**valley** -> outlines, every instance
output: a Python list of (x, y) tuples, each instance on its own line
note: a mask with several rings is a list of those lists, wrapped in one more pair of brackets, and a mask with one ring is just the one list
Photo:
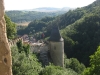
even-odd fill
[[(31, 39), (31, 37), (35, 38), (36, 40), (40, 40), (42, 39), (47, 45), (48, 41), (50, 44), (51, 42), (47, 40), (50, 39), (50, 36), (58, 34), (52, 39), (60, 37), (64, 39), (64, 62), (64, 68), (52, 64), (51, 60), (49, 65), (44, 67), (38, 59), (39, 54), (31, 53), (29, 53), (30, 46), (29, 44), (25, 45), (20, 42), (19, 43), (17, 46), (18, 47), (12, 47), (13, 63), (13, 72), (17, 75), (21, 75), (21, 68), (24, 70), (22, 71), (26, 70), (25, 66), (29, 68), (30, 69), (27, 73), (30, 75), (29, 71), (33, 73), (31, 74), (34, 75), (35, 72), (36, 74), (37, 75), (79, 75), (99, 75), (100, 73), (100, 62), (99, 58), (100, 52), (100, 0), (97, 0), (95, 1), (89, 5), (84, 7), (78, 8), (71, 10), (61, 13), (63, 12), (46, 12), (28, 11), (8, 11), (6, 12), (7, 16), (6, 15), (7, 31), (8, 39), (12, 39), (13, 40), (21, 36), (26, 35)], [(57, 30), (53, 30), (55, 31), (54, 34), (52, 33), (52, 29), (56, 26), (57, 26), (60, 33), (58, 33), (57, 32)], [(23, 26), (16, 30), (17, 25), (16, 24)], [(55, 46), (50, 48), (54, 49), (53, 48), (56, 50), (58, 47), (56, 48)], [(33, 59), (28, 59), (28, 55)], [(41, 8), (41, 10), (43, 9), (44, 11), (44, 8)], [(20, 65), (25, 65), (23, 66), (18, 66)], [(31, 71), (33, 71), (34, 68), (34, 73)], [(31, 62), (33, 63), (35, 64), (31, 64)], [(22, 62), (18, 62), (21, 61), (22, 59)], [(24, 62), (27, 61), (28, 63)], [(57, 43), (59, 42), (57, 41), (56, 41)], [(52, 45), (53, 44), (49, 45), (52, 46)], [(14, 49), (15, 51), (15, 52), (13, 51)], [(14, 22), (16, 23), (15, 25)], [(19, 57), (16, 56), (18, 55)]]

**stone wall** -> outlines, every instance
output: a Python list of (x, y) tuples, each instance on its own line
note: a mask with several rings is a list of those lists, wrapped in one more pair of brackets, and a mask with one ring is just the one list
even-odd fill
[(34, 43), (30, 43), (22, 40), (24, 39), (21, 37), (22, 38), (18, 38), (14, 40), (9, 40), (9, 47), (16, 46), (16, 43), (20, 40), (21, 40), (23, 44), (29, 44), (30, 46), (30, 51), (36, 53), (40, 53), (42, 51), (48, 51), (48, 46), (47, 45), (43, 43), (38, 43), (40, 42), (36, 43), (38, 42)]
[(11, 52), (8, 41), (6, 33), (6, 23), (4, 17), (4, 11), (5, 13), (4, 8), (4, 0), (0, 0), (0, 75), (12, 75), (12, 62), (11, 57), (12, 59), (11, 54)]
[(46, 44), (40, 43), (32, 43), (31, 45), (30, 43), (30, 48), (31, 52), (38, 53), (42, 52), (43, 51), (48, 51), (48, 46)]
[(20, 40), (21, 40), (23, 44), (23, 39), (22, 38), (18, 38), (14, 40), (9, 40), (9, 45), (10, 47), (15, 46), (16, 46), (16, 43)]
[(51, 58), (54, 64), (54, 65), (64, 67), (64, 42), (63, 41), (57, 42), (50, 41), (49, 45), (50, 43), (49, 47), (50, 45), (50, 52)]

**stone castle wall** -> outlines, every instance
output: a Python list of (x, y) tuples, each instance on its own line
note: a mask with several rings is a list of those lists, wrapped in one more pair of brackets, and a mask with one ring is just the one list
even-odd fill
[(9, 40), (9, 45), (10, 47), (15, 46), (18, 41), (21, 40), (23, 44), (23, 39), (22, 38), (18, 38), (14, 40)]
[(6, 33), (6, 23), (4, 17), (4, 11), (5, 13), (4, 8), (4, 0), (0, 0), (0, 75), (12, 75), (12, 61), (11, 52), (8, 41)]
[(18, 38), (14, 40), (9, 40), (9, 45), (10, 47), (15, 46), (16, 46), (16, 43), (20, 40), (21, 40), (23, 44), (29, 44), (30, 46), (30, 51), (36, 53), (40, 53), (42, 51), (47, 51), (48, 50), (48, 46), (45, 44), (37, 42), (39, 43), (31, 43), (24, 41), (23, 42), (23, 38)]

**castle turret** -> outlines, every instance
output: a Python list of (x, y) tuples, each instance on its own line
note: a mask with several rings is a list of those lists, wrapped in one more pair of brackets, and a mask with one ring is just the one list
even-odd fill
[(50, 45), (50, 53), (52, 60), (54, 64), (55, 65), (59, 66), (64, 67), (64, 41), (59, 32), (59, 30), (57, 26), (54, 26), (51, 32), (51, 35), (49, 39)]

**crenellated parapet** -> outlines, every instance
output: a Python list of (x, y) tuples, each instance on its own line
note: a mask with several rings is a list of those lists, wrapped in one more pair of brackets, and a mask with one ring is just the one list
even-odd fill
[(10, 40), (9, 38), (9, 45), (10, 47), (15, 46), (17, 42), (21, 40), (23, 44), (23, 38), (21, 37), (22, 38), (18, 38), (14, 40)]

